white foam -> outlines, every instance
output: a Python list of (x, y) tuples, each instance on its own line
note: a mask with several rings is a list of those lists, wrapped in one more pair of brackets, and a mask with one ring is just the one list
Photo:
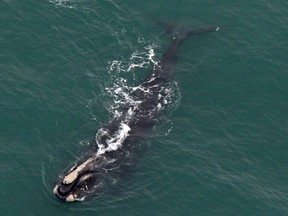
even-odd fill
[(131, 97), (131, 92), (137, 87), (130, 87), (127, 85), (127, 81), (123, 78), (118, 78), (117, 82), (110, 88), (106, 88), (107, 94), (113, 99), (113, 103), (108, 107), (107, 108), (110, 113), (115, 117), (120, 117), (124, 110), (128, 107), (129, 107), (128, 113), (126, 113), (127, 117), (126, 115), (127, 120), (133, 116), (134, 111), (141, 102), (133, 97), (132, 95)]
[(73, 6), (70, 0), (50, 0), (48, 1), (56, 6), (59, 6), (68, 8), (72, 9), (70, 8), (76, 8), (76, 7), (74, 4)]
[(153, 57), (155, 56), (154, 49), (152, 48), (150, 48), (149, 53), (149, 60), (155, 65), (159, 62), (155, 61)]
[(66, 176), (64, 177), (63, 182), (65, 184), (69, 184), (73, 182), (77, 177), (80, 171), (89, 163), (94, 159), (92, 158), (87, 159), (84, 163), (83, 163), (80, 165), (73, 171)]
[(151, 44), (144, 47), (144, 50), (137, 50), (135, 51), (131, 54), (128, 62), (124, 61), (116, 60), (114, 60), (108, 63), (110, 64), (108, 72), (110, 73), (114, 71), (118, 72), (116, 73), (123, 72), (131, 72), (133, 69), (138, 68), (146, 68), (150, 67), (150, 64), (156, 65), (158, 61), (154, 60), (155, 52), (154, 54), (154, 49), (156, 46), (155, 44)]
[[(134, 111), (141, 102), (131, 96), (131, 92), (138, 90), (140, 90), (145, 93), (149, 93), (149, 89), (146, 89), (140, 86), (132, 87), (127, 84), (127, 80), (121, 77), (121, 73), (126, 73), (131, 71), (136, 68), (147, 68), (151, 66), (152, 62), (154, 66), (157, 62), (154, 59), (155, 54), (153, 49), (157, 46), (153, 44), (145, 45), (143, 49), (134, 51), (131, 55), (128, 62), (121, 60), (114, 60), (109, 62), (108, 73), (111, 74), (112, 79), (111, 82), (111, 86), (106, 88), (106, 93), (113, 99), (113, 103), (109, 104), (107, 108), (110, 113), (115, 117), (120, 117), (124, 109), (128, 107), (131, 107), (127, 116), (127, 118), (131, 118)], [(143, 41), (139, 39), (138, 42), (143, 44)]]
[(106, 152), (115, 151), (121, 147), (124, 141), (129, 134), (130, 128), (127, 124), (123, 123), (120, 123), (119, 130), (111, 137), (107, 140), (107, 142), (108, 146), (106, 147), (102, 144), (98, 143), (98, 144), (99, 150), (98, 148), (97, 155), (105, 154), (104, 153)]

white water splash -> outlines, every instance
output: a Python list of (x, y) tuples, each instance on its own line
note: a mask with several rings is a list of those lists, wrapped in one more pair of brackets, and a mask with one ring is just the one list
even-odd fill
[(69, 0), (50, 0), (48, 1), (56, 6), (64, 7), (72, 9), (72, 8), (76, 8), (75, 4)]
[(138, 68), (146, 68), (150, 67), (151, 64), (156, 65), (157, 63), (158, 62), (154, 60), (155, 55), (154, 50), (156, 46), (155, 44), (151, 44), (153, 45), (148, 45), (144, 47), (144, 50), (140, 51), (136, 51), (132, 53), (130, 57), (128, 62), (119, 60), (114, 60), (108, 63), (110, 64), (108, 72), (110, 73), (114, 71), (118, 72), (116, 73), (123, 72), (131, 72), (133, 69)]
[[(105, 145), (98, 142), (97, 143), (98, 147), (97, 156), (98, 156), (105, 153), (106, 152), (115, 151), (122, 146), (122, 144), (126, 137), (127, 137), (130, 130), (130, 127), (126, 124), (121, 122), (118, 131), (111, 137), (109, 137), (109, 139), (107, 141), (108, 146), (106, 148)], [(101, 129), (100, 129), (97, 134), (98, 135), (106, 135), (108, 134), (105, 130)], [(97, 139), (96, 140), (97, 142)]]
[[(157, 46), (154, 44), (151, 44), (144, 46), (143, 50), (133, 52), (130, 57), (128, 61), (118, 60), (114, 60), (109, 63), (108, 72), (114, 79), (111, 84), (111, 86), (109, 86), (105, 89), (107, 94), (114, 100), (107, 109), (113, 116), (118, 117), (122, 114), (123, 107), (130, 107), (127, 113), (127, 118), (132, 117), (134, 111), (141, 102), (134, 97), (131, 96), (131, 92), (135, 91), (140, 88), (140, 86), (134, 87), (127, 85), (127, 79), (123, 78), (120, 73), (132, 73), (133, 69), (140, 68), (150, 68), (152, 63), (153, 67), (158, 63), (154, 58), (155, 57), (154, 48)], [(138, 43), (145, 43), (144, 39), (138, 38)], [(147, 91), (149, 90), (141, 89), (143, 91)]]

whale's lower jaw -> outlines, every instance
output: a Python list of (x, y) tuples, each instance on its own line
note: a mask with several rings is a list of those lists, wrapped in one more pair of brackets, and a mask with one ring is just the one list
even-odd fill
[(54, 195), (58, 197), (60, 199), (67, 202), (83, 201), (84, 201), (85, 197), (84, 195), (82, 198), (77, 197), (76, 195), (72, 193), (68, 195), (64, 196), (59, 193), (59, 185), (56, 185), (53, 190)]
[(54, 195), (58, 197), (60, 199), (67, 202), (83, 201), (85, 200), (86, 196), (84, 196), (80, 198), (72, 194), (71, 194), (67, 196), (62, 196), (58, 193), (57, 189), (58, 191), (59, 186), (57, 185), (56, 185), (53, 190)]
[(58, 190), (59, 186), (57, 185), (56, 185), (53, 190), (53, 193), (59, 198), (68, 202), (71, 202), (78, 201), (75, 197), (75, 196), (71, 194), (68, 196), (66, 196), (64, 197), (59, 194), (57, 190)]

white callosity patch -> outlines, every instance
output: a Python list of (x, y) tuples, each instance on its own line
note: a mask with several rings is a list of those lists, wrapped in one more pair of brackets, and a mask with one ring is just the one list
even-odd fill
[(73, 182), (78, 176), (79, 172), (85, 168), (85, 167), (89, 162), (93, 161), (93, 158), (90, 158), (76, 168), (75, 170), (71, 172), (67, 175), (64, 177), (63, 182), (65, 184), (69, 184)]
[(67, 202), (74, 202), (75, 200), (75, 198), (73, 194), (70, 194), (66, 199)]

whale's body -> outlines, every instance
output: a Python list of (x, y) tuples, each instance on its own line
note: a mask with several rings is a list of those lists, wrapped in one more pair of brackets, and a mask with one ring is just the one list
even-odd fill
[(134, 154), (137, 149), (137, 143), (143, 138), (143, 134), (149, 133), (158, 122), (169, 103), (171, 90), (174, 74), (174, 67), (176, 63), (180, 46), (187, 37), (196, 34), (213, 31), (217, 31), (219, 27), (214, 27), (200, 28), (191, 30), (181, 27), (177, 27), (163, 22), (159, 22), (166, 30), (171, 37), (171, 42), (169, 47), (163, 54), (161, 59), (145, 82), (132, 89), (131, 96), (133, 102), (125, 104), (122, 113), (114, 117), (105, 125), (100, 128), (97, 133), (93, 149), (82, 157), (79, 161), (63, 175), (61, 175), (53, 191), (55, 195), (64, 200), (69, 201), (78, 201), (83, 200), (88, 196), (101, 189), (109, 177), (114, 175), (133, 164)]

